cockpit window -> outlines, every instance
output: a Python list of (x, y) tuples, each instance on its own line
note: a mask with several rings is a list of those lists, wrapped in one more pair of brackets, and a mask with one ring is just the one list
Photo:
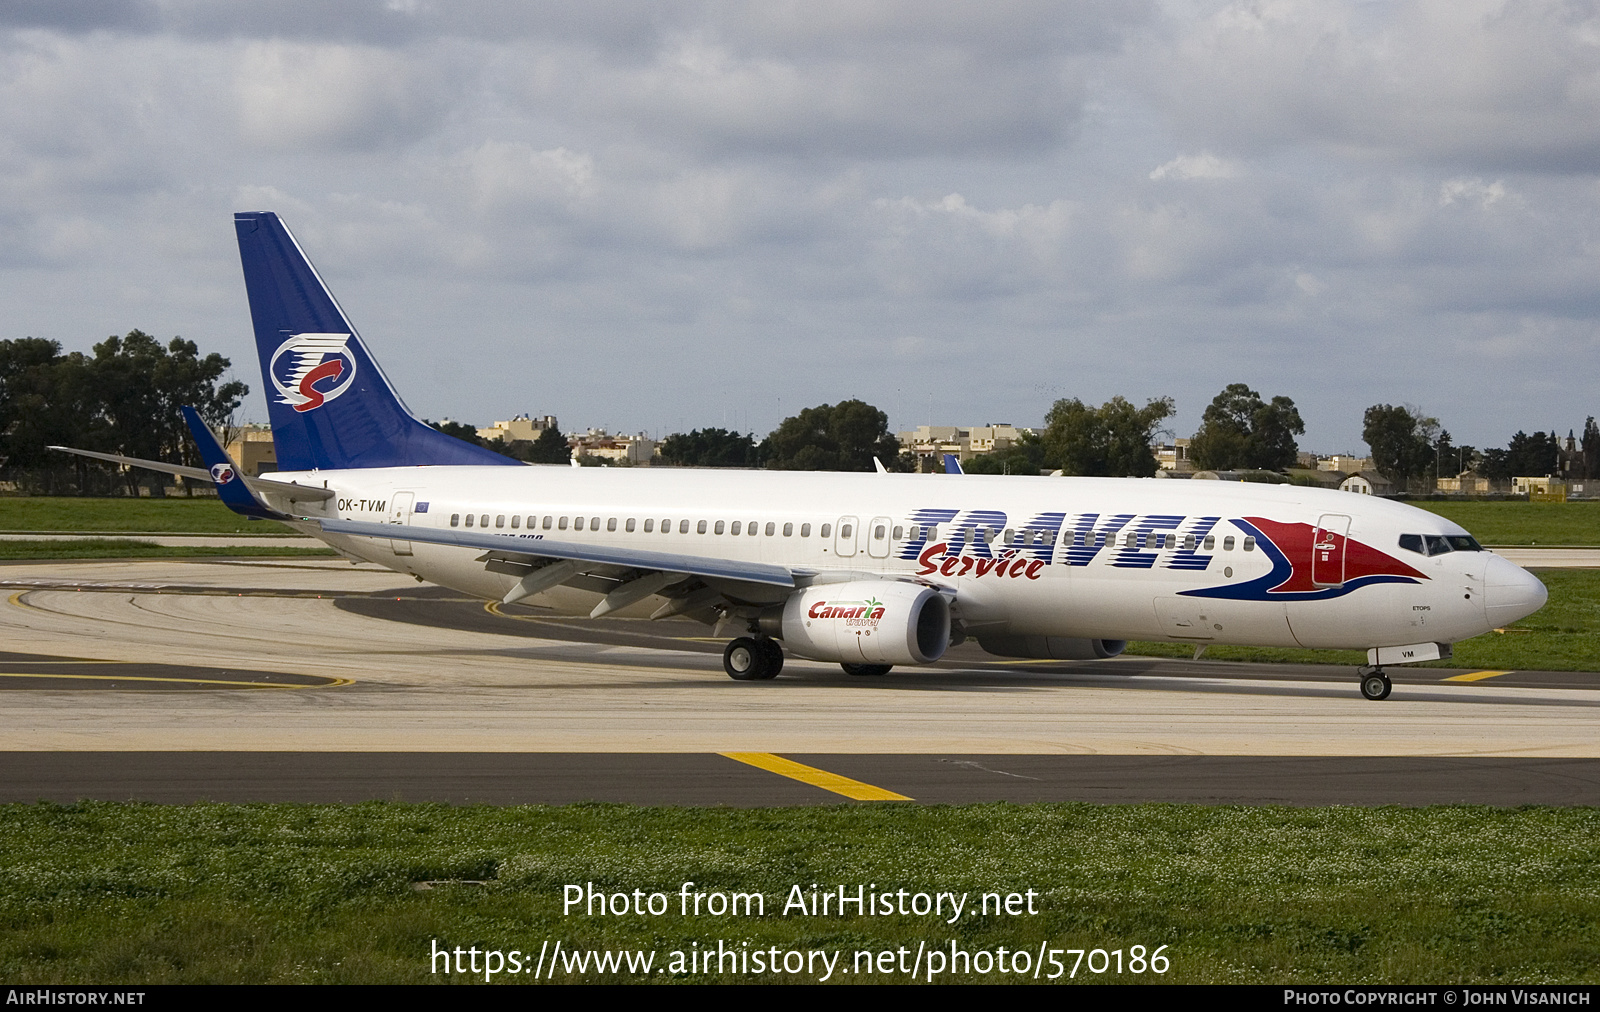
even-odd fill
[(1455, 551), (1483, 551), (1482, 547), (1469, 535), (1451, 535), (1447, 536), (1433, 535), (1401, 534), (1398, 543), (1400, 548), (1433, 557)]

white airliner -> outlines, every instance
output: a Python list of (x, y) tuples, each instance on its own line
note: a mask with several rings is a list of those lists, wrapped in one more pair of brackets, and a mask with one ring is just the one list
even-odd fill
[(929, 664), (968, 636), (994, 655), (1044, 659), (1111, 658), (1132, 638), (1180, 643), (1366, 649), (1370, 665), (1359, 670), (1362, 695), (1386, 699), (1391, 687), (1382, 665), (1449, 657), (1450, 644), (1511, 623), (1543, 607), (1547, 590), (1528, 572), (1481, 548), (1465, 530), (1432, 513), (1383, 499), (1289, 485), (1137, 479), (526, 466), (438, 432), (411, 415), (286, 227), (271, 212), (251, 212), (235, 218), (280, 471), (259, 477), (243, 476), (193, 410), (184, 409), (208, 469), (87, 454), (215, 481), (222, 499), (239, 513), (284, 521), (351, 556), (488, 600), (539, 603), (564, 612), (695, 617), (729, 638), (723, 667), (734, 680), (772, 679), (789, 653), (840, 664), (852, 675), (882, 675), (895, 665)]

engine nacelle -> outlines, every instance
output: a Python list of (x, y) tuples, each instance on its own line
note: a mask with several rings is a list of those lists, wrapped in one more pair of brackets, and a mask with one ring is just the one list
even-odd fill
[(978, 635), (978, 642), (984, 651), (998, 656), (1043, 659), (1066, 660), (1104, 659), (1117, 656), (1124, 650), (1127, 641), (1060, 637), (1035, 635)]
[(858, 664), (928, 664), (940, 658), (949, 646), (951, 631), (950, 604), (939, 592), (915, 584), (886, 581), (860, 581), (816, 586), (796, 592), (783, 606), (781, 628), (785, 646), (796, 653), (813, 659)]

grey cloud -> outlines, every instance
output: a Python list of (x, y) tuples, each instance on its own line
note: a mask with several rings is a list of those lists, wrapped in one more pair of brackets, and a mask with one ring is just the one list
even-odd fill
[(1405, 160), (1421, 159), (1495, 171), (1593, 172), (1600, 163), (1600, 14), (1592, 4), (1547, 0), (1462, 4), (1423, 0), (1361, 7), (1295, 0), (1268, 3), (1240, 0), (1193, 21), (1168, 22), (1163, 40), (1137, 52), (1138, 75), (1165, 109), (1180, 136), (1245, 152), (1311, 141), (1341, 153)]

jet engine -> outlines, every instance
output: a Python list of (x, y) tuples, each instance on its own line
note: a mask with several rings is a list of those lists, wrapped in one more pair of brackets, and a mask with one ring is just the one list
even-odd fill
[(981, 648), (991, 654), (1008, 657), (1065, 660), (1105, 659), (1119, 655), (1127, 645), (1125, 640), (1086, 639), (1036, 635), (981, 635), (977, 637)]
[(929, 664), (943, 655), (951, 641), (950, 605), (945, 597), (935, 590), (909, 583), (885, 581), (859, 581), (820, 585), (798, 591), (781, 607), (781, 636), (786, 647), (796, 653), (814, 659), (853, 664)]

